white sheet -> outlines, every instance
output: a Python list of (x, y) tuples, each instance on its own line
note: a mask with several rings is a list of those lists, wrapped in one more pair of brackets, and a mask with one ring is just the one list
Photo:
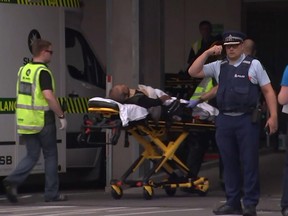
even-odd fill
[[(211, 121), (215, 119), (215, 117), (219, 114), (219, 110), (205, 102), (199, 104), (194, 108), (192, 112), (192, 116), (200, 119), (205, 120)], [(163, 95), (167, 95), (166, 93), (159, 89), (154, 88), (150, 86), (139, 84), (138, 87), (141, 90), (147, 93), (149, 97), (154, 98), (160, 97)], [(149, 110), (149, 114), (150, 113), (153, 119), (157, 119), (159, 120), (161, 110), (157, 110), (158, 107), (153, 107), (153, 109)], [(170, 100), (166, 100), (163, 105), (165, 106), (169, 106), (174, 100), (177, 100), (177, 98), (173, 97), (172, 96)], [(182, 99), (180, 99), (180, 103), (185, 103), (186, 105), (189, 101)], [(154, 118), (153, 117), (154, 115), (156, 117)]]
[(144, 119), (147, 117), (148, 113), (147, 109), (144, 108), (137, 105), (131, 104), (122, 104), (110, 99), (103, 98), (99, 97), (95, 97), (88, 100), (91, 101), (102, 101), (110, 103), (117, 104), (119, 108), (119, 116), (122, 122), (122, 126), (128, 126), (130, 121), (135, 121)]
[[(137, 105), (131, 104), (122, 104), (115, 101), (111, 99), (108, 99), (99, 97), (95, 97), (88, 100), (91, 101), (102, 101), (110, 103), (117, 104), (119, 108), (119, 116), (122, 122), (122, 126), (128, 126), (130, 121), (136, 121), (141, 120), (146, 118), (149, 113), (147, 109)], [(219, 110), (216, 108), (204, 102), (199, 104), (194, 108), (192, 112), (192, 116), (200, 119), (205, 120), (212, 121), (219, 114)], [(184, 103), (187, 101), (183, 101)]]
[(193, 107), (192, 115), (193, 117), (198, 118), (202, 120), (204, 120), (213, 121), (218, 114), (219, 114), (219, 110), (216, 108), (212, 106), (205, 102), (198, 104), (194, 109)]
[[(168, 95), (165, 92), (159, 89), (149, 86), (141, 84), (139, 84), (138, 86), (138, 90), (139, 89), (145, 93), (151, 98), (153, 98), (155, 99), (164, 95)], [(148, 109), (149, 113), (150, 114), (152, 119), (157, 122), (159, 119), (160, 121), (161, 111), (161, 106), (156, 106)], [(167, 100), (163, 103), (164, 106), (168, 106), (174, 101), (178, 99), (175, 97), (171, 97), (171, 99)], [(188, 103), (188, 101), (186, 100), (180, 99), (180, 103)]]

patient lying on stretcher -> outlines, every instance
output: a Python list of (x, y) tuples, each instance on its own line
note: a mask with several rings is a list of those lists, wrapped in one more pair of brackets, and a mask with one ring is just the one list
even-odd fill
[[(164, 117), (164, 118), (169, 117), (175, 120), (190, 119), (194, 116), (198, 116), (203, 119), (208, 120), (212, 120), (218, 114), (218, 110), (204, 102), (199, 104), (194, 108), (189, 106), (189, 101), (181, 99), (179, 101), (176, 97), (171, 97), (161, 90), (144, 85), (138, 85), (138, 89), (133, 89), (124, 84), (120, 84), (112, 87), (109, 93), (109, 98), (118, 102), (122, 104), (135, 104), (142, 107), (148, 109), (149, 113), (154, 120), (158, 120)], [(193, 108), (193, 110), (190, 109)]]

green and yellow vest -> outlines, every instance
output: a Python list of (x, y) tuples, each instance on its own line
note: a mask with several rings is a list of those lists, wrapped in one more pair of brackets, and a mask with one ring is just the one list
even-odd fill
[(195, 100), (200, 98), (201, 95), (209, 91), (213, 88), (213, 79), (210, 77), (204, 77), (200, 83), (199, 83), (190, 99), (191, 99)]
[(17, 96), (16, 103), (16, 110), (17, 132), (20, 134), (34, 134), (40, 132), (44, 126), (45, 122), (44, 118), (45, 112), (49, 110), (48, 104), (42, 93), (39, 80), (40, 71), (44, 70), (48, 71), (51, 77), (53, 91), (55, 91), (55, 83), (51, 71), (43, 64), (29, 63), (19, 69), (18, 76), (16, 91)]

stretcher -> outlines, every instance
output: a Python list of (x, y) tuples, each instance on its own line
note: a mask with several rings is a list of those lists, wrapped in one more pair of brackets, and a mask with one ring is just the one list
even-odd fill
[[(124, 131), (131, 136), (143, 147), (143, 151), (140, 155), (119, 179), (112, 179), (110, 182), (111, 190), (111, 194), (114, 199), (120, 199), (123, 195), (123, 187), (143, 187), (143, 197), (147, 200), (152, 198), (154, 194), (154, 188), (163, 188), (168, 196), (174, 196), (177, 188), (187, 188), (192, 189), (197, 192), (200, 196), (205, 196), (209, 188), (209, 182), (207, 178), (203, 177), (191, 178), (187, 176), (189, 169), (185, 164), (175, 153), (181, 144), (186, 138), (190, 132), (209, 130), (214, 130), (214, 126), (213, 122), (197, 122), (193, 117), (188, 121), (161, 120), (157, 121), (151, 120), (147, 110), (136, 105), (129, 104), (120, 104), (112, 100), (95, 97), (89, 100), (88, 105), (88, 112), (90, 116), (86, 115), (83, 123), (82, 140), (84, 136), (89, 142), (89, 135), (95, 131), (101, 129), (111, 129), (112, 135), (107, 144), (116, 145), (121, 132)], [(140, 180), (132, 180), (128, 177), (137, 170), (147, 160), (151, 162), (152, 166), (146, 171)], [(152, 177), (161, 172), (166, 174), (164, 178), (160, 180)], [(172, 132), (174, 136), (169, 136)]]

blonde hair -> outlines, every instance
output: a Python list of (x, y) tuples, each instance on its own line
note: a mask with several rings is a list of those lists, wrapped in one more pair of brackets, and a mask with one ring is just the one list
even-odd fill
[(40, 54), (43, 50), (47, 50), (51, 45), (51, 42), (45, 40), (39, 39), (35, 39), (32, 44), (32, 52), (33, 56), (39, 56)]

